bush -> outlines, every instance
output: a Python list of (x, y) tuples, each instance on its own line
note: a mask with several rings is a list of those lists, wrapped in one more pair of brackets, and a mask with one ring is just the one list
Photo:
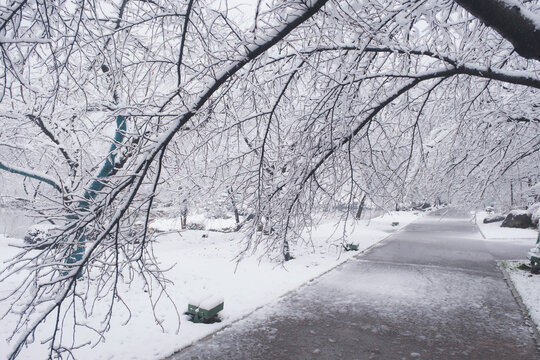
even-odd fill
[(52, 245), (53, 241), (52, 237), (53, 237), (56, 229), (54, 225), (50, 224), (35, 224), (30, 227), (27, 231), (24, 237), (24, 243), (33, 247), (37, 249), (44, 249), (51, 245)]
[(527, 209), (527, 212), (531, 219), (531, 221), (535, 227), (538, 227), (540, 218), (540, 202), (532, 205)]

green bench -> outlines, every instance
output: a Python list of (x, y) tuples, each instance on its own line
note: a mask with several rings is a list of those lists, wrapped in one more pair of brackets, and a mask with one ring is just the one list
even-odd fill
[(534, 256), (535, 255), (530, 255), (531, 271), (532, 273), (536, 273), (535, 274), (540, 272), (540, 257), (537, 256), (540, 256), (540, 255)]
[(217, 318), (217, 314), (224, 309), (224, 303), (223, 298), (215, 297), (204, 297), (202, 298), (190, 299), (188, 303), (188, 309), (186, 314), (191, 315), (191, 321), (195, 323), (203, 322), (204, 323), (219, 322), (219, 319)]
[(540, 225), (539, 223), (538, 235), (535, 248), (532, 248), (528, 254), (528, 256), (530, 260), (531, 268), (531, 272), (534, 273), (540, 273)]
[(346, 252), (347, 251), (358, 251), (359, 247), (359, 245), (358, 244), (348, 243), (344, 245), (343, 246)]

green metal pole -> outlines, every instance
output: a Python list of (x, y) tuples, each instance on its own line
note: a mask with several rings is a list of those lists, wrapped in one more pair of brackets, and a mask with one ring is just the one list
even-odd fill
[[(123, 142), (125, 136), (125, 132), (127, 128), (125, 116), (120, 115), (116, 117), (116, 129), (114, 138), (109, 149), (109, 154), (95, 180), (90, 185), (83, 195), (85, 200), (79, 202), (78, 209), (85, 211), (89, 209), (90, 201), (95, 199), (107, 182), (106, 178), (111, 174), (114, 168), (116, 155), (115, 152), (119, 144)], [(76, 247), (66, 259), (66, 263), (71, 264), (79, 262), (84, 255), (86, 238), (84, 229), (82, 229), (77, 232), (76, 239)], [(78, 218), (75, 214), (67, 218), (73, 220), (77, 220)], [(77, 276), (79, 278), (83, 275), (79, 272)]]

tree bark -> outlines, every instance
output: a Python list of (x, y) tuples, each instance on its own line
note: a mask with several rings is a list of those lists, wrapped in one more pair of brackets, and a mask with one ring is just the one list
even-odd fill
[(288, 240), (284, 239), (283, 244), (283, 251), (284, 261), (287, 261), (285, 262), (292, 260), (294, 257), (291, 255)]
[(355, 218), (356, 219), (360, 221), (363, 210), (366, 198), (366, 194), (364, 194), (361, 200), (356, 213)]
[(235, 220), (236, 227), (238, 228), (238, 227), (240, 223), (239, 213), (233, 191), (232, 192), (232, 188), (230, 188), (229, 187), (228, 192), (233, 209)]
[(496, 31), (513, 45), (517, 53), (523, 57), (529, 59), (534, 59), (540, 61), (540, 24), (535, 23), (534, 14), (529, 14), (528, 10), (516, 4), (515, 5), (503, 0), (455, 0), (455, 2)]
[(184, 231), (187, 227), (187, 214), (188, 212), (187, 207), (183, 207), (181, 211), (181, 227)]
[(513, 206), (514, 206), (514, 202), (513, 189), (513, 185), (511, 181), (510, 183), (510, 205)]

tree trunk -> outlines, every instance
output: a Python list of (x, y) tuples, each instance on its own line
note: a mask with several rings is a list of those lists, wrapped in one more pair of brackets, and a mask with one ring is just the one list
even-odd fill
[(513, 206), (514, 206), (514, 202), (513, 189), (513, 185), (511, 181), (510, 183), (510, 205)]
[(364, 194), (359, 204), (355, 217), (355, 219), (360, 220), (363, 210), (366, 198), (366, 194)]
[(181, 228), (185, 230), (187, 227), (187, 214), (188, 212), (187, 207), (184, 207), (181, 211)]
[(288, 240), (285, 239), (283, 243), (283, 253), (284, 259), (285, 261), (289, 261), (293, 259), (292, 255), (290, 254), (290, 250)]
[(240, 222), (239, 213), (236, 202), (234, 198), (233, 193), (231, 188), (229, 188), (228, 191), (231, 202), (233, 209), (235, 220), (236, 227), (238, 228)]

